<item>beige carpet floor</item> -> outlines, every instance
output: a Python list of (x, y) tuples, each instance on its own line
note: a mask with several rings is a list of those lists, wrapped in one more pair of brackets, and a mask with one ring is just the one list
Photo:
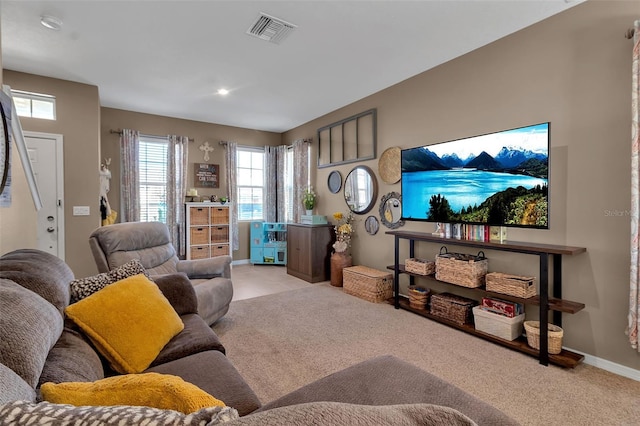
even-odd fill
[(584, 364), (574, 369), (541, 366), (535, 358), (499, 346), (403, 310), (396, 310), (389, 304), (374, 304), (346, 294), (340, 289), (324, 283), (305, 288), (233, 302), (227, 315), (213, 327), (226, 347), (228, 356), (263, 402), (270, 401), (321, 377), (377, 355), (392, 354), (452, 383), (500, 409), (525, 425), (640, 425), (640, 383)]

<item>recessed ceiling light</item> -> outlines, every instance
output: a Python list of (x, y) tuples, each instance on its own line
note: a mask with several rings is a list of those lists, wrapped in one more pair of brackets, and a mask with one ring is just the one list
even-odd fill
[(47, 28), (52, 30), (59, 31), (62, 27), (63, 23), (62, 20), (54, 16), (48, 15), (42, 15), (40, 21), (43, 26)]
[(227, 95), (229, 92), (229, 90), (222, 88), (220, 89), (218, 89), (217, 93), (220, 95)]

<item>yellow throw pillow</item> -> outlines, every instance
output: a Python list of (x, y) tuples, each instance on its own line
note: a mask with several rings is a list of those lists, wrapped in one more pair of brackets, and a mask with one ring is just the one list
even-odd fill
[(81, 300), (67, 307), (64, 312), (87, 334), (98, 350), (110, 363), (113, 369), (120, 373), (139, 373), (145, 370), (157, 356), (165, 345), (176, 335), (184, 329), (184, 323), (157, 286), (142, 274), (139, 274), (116, 282)]
[(177, 376), (155, 373), (144, 373), (142, 374), (130, 374), (102, 379), (94, 382), (69, 382), (56, 384), (49, 382), (41, 386), (42, 398), (46, 401), (59, 404), (69, 404), (77, 406), (106, 406), (125, 405), (144, 406), (163, 409), (169, 409), (188, 414), (207, 407), (218, 406), (225, 406), (224, 402), (220, 401), (198, 387)]

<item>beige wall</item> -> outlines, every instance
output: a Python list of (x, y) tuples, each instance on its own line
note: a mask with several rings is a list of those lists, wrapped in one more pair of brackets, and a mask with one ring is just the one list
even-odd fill
[[(30, 131), (59, 134), (63, 135), (64, 153), (64, 184), (65, 240), (65, 259), (75, 274), (80, 277), (90, 275), (97, 271), (88, 246), (88, 236), (100, 223), (98, 199), (99, 184), (98, 180), (100, 111), (98, 89), (94, 86), (4, 70), (3, 77), (4, 83), (15, 89), (55, 95), (57, 105), (57, 120), (53, 121), (27, 118), (20, 119), (24, 131)], [(35, 225), (36, 215), (20, 162), (15, 160), (19, 157), (14, 155), (12, 165), (12, 204), (10, 208), (0, 209), (0, 254), (19, 248), (37, 248)], [(72, 216), (73, 205), (91, 206), (90, 216)]]
[[(119, 136), (109, 131), (125, 128), (139, 130), (142, 134), (157, 135), (173, 134), (187, 136), (195, 141), (190, 143), (189, 154), (189, 176), (188, 188), (194, 187), (194, 164), (204, 162), (203, 152), (199, 148), (206, 140), (215, 150), (209, 153), (209, 163), (219, 165), (221, 169), (221, 176), (220, 187), (216, 189), (202, 188), (197, 188), (199, 196), (226, 196), (226, 169), (224, 165), (225, 152), (223, 147), (219, 145), (219, 141), (234, 141), (240, 145), (249, 146), (276, 146), (281, 144), (281, 134), (241, 128), (165, 117), (107, 108), (102, 108), (102, 123), (101, 127), (102, 147), (102, 159), (112, 158), (111, 168), (112, 175), (111, 188), (109, 195), (109, 202), (112, 208), (119, 212), (120, 165), (119, 144)], [(233, 252), (234, 260), (250, 259), (249, 249), (250, 245), (249, 226), (247, 222), (240, 222), (238, 227), (240, 245), (238, 250)]]
[[(318, 128), (370, 108), (378, 108), (378, 155), (391, 146), (406, 148), (546, 121), (551, 121), (550, 184), (550, 230), (509, 229), (509, 239), (587, 247), (587, 254), (563, 259), (564, 298), (585, 303), (586, 309), (575, 315), (564, 314), (565, 346), (635, 369), (640, 369), (640, 356), (631, 348), (624, 333), (628, 310), (630, 171), (631, 42), (622, 36), (638, 17), (639, 1), (603, 2), (591, 1), (357, 102), (283, 134), (285, 143), (304, 137), (314, 137)], [(359, 222), (353, 250), (356, 263), (382, 268), (393, 263), (393, 238), (384, 234), (384, 225), (376, 236), (369, 236), (364, 230), (364, 215)], [(338, 169), (344, 178), (354, 165), (317, 169), (314, 179), (319, 193), (318, 209), (323, 215), (347, 208), (341, 194), (330, 194), (326, 185), (328, 173)], [(491, 270), (519, 273), (537, 273), (537, 259), (532, 256), (488, 252)], [(400, 191), (400, 184), (388, 185), (378, 179), (379, 188), (378, 201), (370, 214), (378, 215), (380, 197), (390, 191)], [(408, 221), (403, 229), (430, 232), (434, 225)], [(434, 256), (439, 247), (421, 243), (418, 254), (427, 257)], [(366, 164), (377, 172), (377, 160), (356, 164)], [(408, 257), (406, 249), (400, 259)]]

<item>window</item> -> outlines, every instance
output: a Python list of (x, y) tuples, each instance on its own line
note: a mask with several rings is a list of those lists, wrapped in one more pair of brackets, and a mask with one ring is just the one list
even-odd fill
[(11, 90), (16, 109), (17, 116), (29, 117), (52, 120), (56, 120), (56, 99), (54, 96), (16, 90)]
[(263, 214), (264, 173), (264, 153), (263, 148), (237, 147), (237, 188), (238, 192), (237, 196), (238, 220), (263, 220)]
[(139, 146), (139, 153), (140, 221), (158, 221), (166, 223), (167, 202), (166, 196), (168, 154), (168, 141), (164, 138), (140, 135)]

